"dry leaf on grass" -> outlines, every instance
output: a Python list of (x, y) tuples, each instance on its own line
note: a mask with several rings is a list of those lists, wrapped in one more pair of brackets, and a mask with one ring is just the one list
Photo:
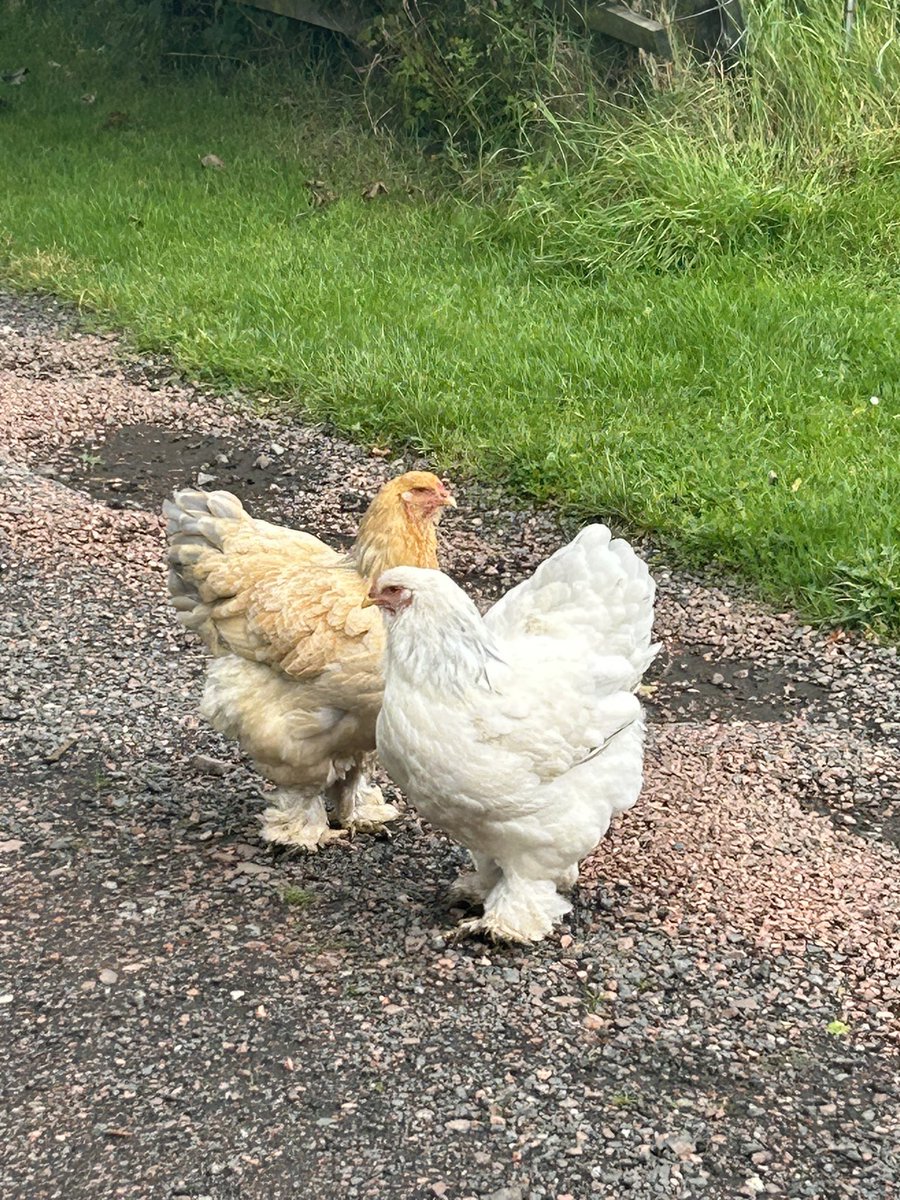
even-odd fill
[(200, 158), (200, 164), (203, 168), (220, 170), (225, 169), (226, 164), (220, 157), (214, 154), (208, 154)]
[(329, 189), (326, 182), (321, 180), (312, 179), (305, 182), (310, 192), (310, 199), (313, 207), (324, 207), (336, 201), (337, 195)]
[(5, 83), (12, 86), (18, 86), (22, 84), (29, 73), (29, 68), (24, 67), (4, 72), (0, 76), (0, 80)]
[(362, 192), (362, 199), (370, 201), (382, 195), (388, 195), (388, 189), (384, 182), (380, 180), (376, 180), (368, 185)]
[(81, 102), (86, 105), (93, 105), (96, 100), (96, 93), (86, 93), (81, 96)]

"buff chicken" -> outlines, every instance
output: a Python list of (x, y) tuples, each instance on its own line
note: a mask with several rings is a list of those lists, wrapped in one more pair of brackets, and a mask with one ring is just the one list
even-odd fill
[(361, 606), (372, 583), (382, 572), (401, 564), (433, 569), (438, 566), (436, 526), (444, 509), (456, 503), (436, 475), (412, 471), (386, 483), (363, 516), (352, 550), (340, 554), (312, 535), (249, 517), (238, 498), (227, 492), (179, 491), (164, 506), (169, 544), (169, 590), (181, 624), (201, 637), (211, 655), (200, 712), (218, 731), (239, 741), (261, 775), (278, 786), (263, 816), (263, 839), (312, 851), (350, 832), (376, 832), (399, 814), (367, 777), (375, 746), (375, 726), (382, 696), (383, 625), (378, 611)]

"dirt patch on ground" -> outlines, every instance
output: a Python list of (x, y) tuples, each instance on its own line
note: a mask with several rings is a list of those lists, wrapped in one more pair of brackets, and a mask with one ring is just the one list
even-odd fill
[(647, 698), (647, 704), (656, 719), (664, 722), (705, 721), (710, 719), (724, 721), (735, 719), (758, 722), (788, 721), (814, 702), (822, 702), (827, 696), (827, 689), (817, 684), (798, 679), (787, 672), (762, 666), (755, 660), (719, 656), (715, 649), (699, 646), (691, 650), (675, 647), (664, 649), (647, 678), (658, 686)]
[(237, 436), (204, 435), (148, 423), (114, 427), (100, 438), (74, 444), (59, 459), (59, 479), (114, 508), (130, 507), (157, 511), (174, 489), (190, 486), (233, 491), (246, 500), (247, 506), (265, 517), (278, 515), (272, 492), (291, 486), (315, 487), (323, 481), (324, 471), (321, 463), (286, 461), (284, 448), (276, 443), (260, 446), (258, 434), (250, 447)]

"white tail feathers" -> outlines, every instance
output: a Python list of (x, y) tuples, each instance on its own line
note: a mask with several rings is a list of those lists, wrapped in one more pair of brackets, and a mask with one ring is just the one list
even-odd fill
[(573, 541), (560, 549), (538, 567), (534, 574), (500, 599), (484, 618), (491, 631), (502, 637), (537, 635), (565, 638), (582, 635), (597, 652), (625, 657), (634, 670), (631, 686), (635, 688), (660, 647), (651, 643), (655, 585), (645, 564), (625, 539), (612, 539), (608, 527), (596, 524), (585, 527)]

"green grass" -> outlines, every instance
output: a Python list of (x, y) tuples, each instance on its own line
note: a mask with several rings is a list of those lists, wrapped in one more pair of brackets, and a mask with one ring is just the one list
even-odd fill
[(295, 886), (288, 886), (283, 889), (281, 893), (281, 900), (288, 906), (303, 910), (315, 903), (315, 895), (311, 892)]
[[(681, 91), (654, 97), (641, 116), (614, 111), (556, 128), (556, 157), (538, 150), (514, 170), (495, 170), (479, 202), (444, 181), (424, 158), (375, 137), (332, 85), (288, 83), (265, 71), (246, 72), (227, 87), (203, 78), (118, 79), (93, 49), (54, 42), (53, 27), (16, 33), (6, 12), (2, 29), (5, 62), (33, 68), (24, 86), (0, 90), (0, 273), (18, 287), (50, 290), (129, 330), (137, 346), (165, 352), (190, 373), (264, 394), (362, 439), (420, 447), (439, 467), (496, 478), (521, 494), (557, 502), (576, 516), (611, 518), (620, 529), (650, 530), (683, 561), (735, 568), (768, 600), (797, 605), (809, 619), (900, 629), (900, 368), (898, 138), (887, 113), (896, 101), (897, 47), (880, 52), (879, 29), (861, 26), (858, 62), (843, 62), (839, 47), (807, 83), (781, 76), (783, 95), (758, 76), (745, 89), (685, 73)], [(306, 180), (321, 178), (339, 199), (324, 208), (311, 207)], [(361, 190), (376, 178), (387, 182), (389, 196), (366, 203)], [(212, 151), (227, 162), (224, 172), (202, 170), (198, 158)], [(127, 112), (126, 124), (105, 128), (110, 111)], [(803, 111), (811, 95), (822, 112)]]

